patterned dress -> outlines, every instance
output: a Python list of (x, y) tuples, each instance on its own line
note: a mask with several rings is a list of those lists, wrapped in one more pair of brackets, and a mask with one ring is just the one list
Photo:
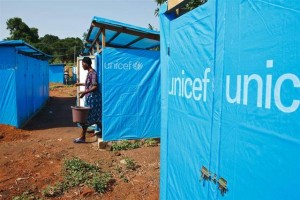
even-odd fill
[(88, 116), (87, 123), (88, 126), (95, 124), (99, 124), (101, 122), (102, 114), (102, 96), (100, 90), (101, 90), (101, 86), (98, 81), (97, 74), (95, 70), (92, 70), (88, 72), (85, 84), (85, 89), (86, 91), (90, 89), (94, 86), (98, 86), (98, 89), (85, 95), (85, 106), (87, 107), (91, 107), (91, 109)]

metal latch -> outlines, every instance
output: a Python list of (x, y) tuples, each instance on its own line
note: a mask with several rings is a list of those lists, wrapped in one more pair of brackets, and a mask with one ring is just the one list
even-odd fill
[(224, 194), (228, 191), (227, 186), (227, 182), (224, 178), (220, 177), (220, 179), (218, 181), (218, 187), (221, 192), (221, 195), (224, 196)]
[(201, 178), (205, 180), (210, 180), (211, 179), (211, 175), (209, 171), (208, 171), (206, 167), (202, 166), (201, 171)]
[[(201, 171), (200, 169), (201, 173), (201, 177), (200, 182), (203, 178), (204, 181), (211, 181), (215, 184), (218, 184), (218, 188), (220, 191), (222, 196), (224, 196), (224, 195), (228, 190), (227, 186), (227, 182), (224, 178), (220, 177), (221, 178), (217, 179), (218, 175), (214, 173), (213, 178), (211, 174), (212, 174), (206, 167), (202, 166)], [(204, 182), (203, 185), (204, 187)]]

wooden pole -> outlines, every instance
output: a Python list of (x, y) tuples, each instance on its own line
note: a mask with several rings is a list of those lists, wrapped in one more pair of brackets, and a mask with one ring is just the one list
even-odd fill
[(102, 49), (106, 47), (106, 41), (105, 28), (101, 28), (102, 38)]

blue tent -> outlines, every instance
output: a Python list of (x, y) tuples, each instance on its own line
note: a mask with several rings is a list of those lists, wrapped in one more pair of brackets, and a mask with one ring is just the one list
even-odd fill
[(103, 86), (99, 88), (102, 93), (102, 128), (103, 126), (102, 135), (104, 141), (108, 141), (126, 139), (159, 138), (160, 134), (160, 56), (159, 51), (147, 50), (159, 46), (159, 32), (146, 29), (98, 17), (94, 17), (87, 37), (88, 47), (84, 50), (87, 52), (97, 50), (95, 61), (99, 80)]
[(64, 70), (65, 64), (52, 64), (50, 65), (49, 66), (49, 82), (56, 83), (64, 83)]
[(203, 5), (179, 17), (173, 11), (167, 11), (165, 4), (160, 10), (162, 82), (162, 101), (161, 174), (160, 199), (202, 199), (255, 200), (259, 199), (270, 200), (290, 200), (299, 199), (300, 193), (299, 181), (300, 157), (300, 64), (300, 3), (295, 1), (228, 1), (210, 0)]
[(0, 105), (0, 123), (20, 127), (26, 123), (42, 106), (47, 100), (49, 96), (49, 69), (48, 60), (50, 56), (44, 53), (24, 42), (20, 40), (12, 40), (10, 41), (0, 41), (0, 78), (1, 82)]

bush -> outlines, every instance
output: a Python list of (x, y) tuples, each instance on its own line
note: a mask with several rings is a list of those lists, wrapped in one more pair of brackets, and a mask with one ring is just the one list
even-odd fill
[(126, 150), (139, 148), (141, 147), (141, 143), (138, 141), (131, 142), (127, 140), (122, 140), (124, 141), (114, 142), (112, 145), (112, 149), (113, 151)]
[(58, 183), (53, 186), (48, 186), (43, 192), (44, 197), (55, 197), (61, 195), (65, 191), (70, 188), (75, 187), (81, 185), (85, 185), (93, 188), (96, 192), (100, 193), (104, 193), (108, 188), (109, 183), (111, 179), (111, 174), (102, 172), (98, 167), (90, 164), (83, 161), (78, 158), (74, 158), (69, 160), (65, 160), (63, 170), (64, 181)]

